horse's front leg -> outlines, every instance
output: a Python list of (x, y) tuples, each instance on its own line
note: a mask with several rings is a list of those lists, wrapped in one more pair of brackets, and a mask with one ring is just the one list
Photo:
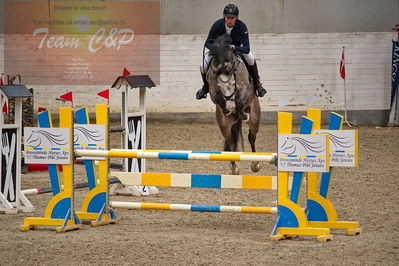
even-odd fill
[(231, 113), (226, 107), (226, 99), (225, 101), (224, 97), (220, 91), (218, 91), (214, 94), (213, 99), (214, 103), (218, 105), (221, 109), (224, 115), (229, 115)]
[(242, 120), (244, 122), (248, 122), (250, 118), (250, 116), (249, 114), (244, 112), (244, 105), (243, 103), (244, 101), (240, 99), (239, 99), (235, 101), (236, 108), (236, 112), (239, 120)]
[[(240, 172), (235, 161), (231, 161), (229, 164), (229, 168), (231, 176), (232, 175), (238, 175)], [(228, 142), (228, 140), (225, 140), (224, 145), (224, 151), (235, 151), (237, 150), (233, 148), (234, 144)]]

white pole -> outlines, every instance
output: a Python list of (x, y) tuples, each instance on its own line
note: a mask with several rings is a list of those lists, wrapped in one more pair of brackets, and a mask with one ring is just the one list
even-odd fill
[[(350, 127), (351, 127), (351, 123), (347, 120), (347, 107), (346, 94), (347, 96), (346, 89), (346, 73), (344, 77), (343, 76), (344, 82), (344, 115), (345, 123)], [(343, 52), (342, 50), (343, 57), (345, 54), (345, 46), (343, 46)], [(343, 67), (344, 69), (345, 67), (346, 63), (344, 58)]]
[[(140, 87), (139, 90), (139, 110), (142, 114), (141, 128), (141, 141), (142, 145), (141, 149), (146, 149), (146, 102), (146, 87)], [(142, 159), (141, 162), (141, 172), (145, 172), (146, 170), (146, 168), (145, 159)]]
[(344, 78), (344, 112), (345, 122), (350, 128), (351, 126), (347, 119), (347, 111), (346, 96), (346, 78)]

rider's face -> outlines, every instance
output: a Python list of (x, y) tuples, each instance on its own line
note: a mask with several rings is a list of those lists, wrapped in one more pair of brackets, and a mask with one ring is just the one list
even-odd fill
[(225, 24), (229, 27), (233, 27), (237, 19), (237, 17), (235, 16), (224, 16)]

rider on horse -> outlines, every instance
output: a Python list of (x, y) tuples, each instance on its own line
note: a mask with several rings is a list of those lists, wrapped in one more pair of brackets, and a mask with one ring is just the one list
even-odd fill
[(238, 19), (239, 12), (238, 7), (233, 4), (229, 4), (225, 6), (223, 13), (223, 18), (216, 21), (212, 26), (208, 35), (208, 37), (205, 43), (205, 47), (207, 51), (204, 56), (201, 68), (201, 74), (204, 84), (202, 88), (196, 93), (196, 98), (198, 99), (206, 98), (206, 94), (209, 92), (209, 86), (206, 75), (211, 57), (208, 51), (211, 47), (214, 40), (218, 37), (227, 33), (231, 36), (232, 40), (231, 49), (241, 55), (245, 59), (248, 71), (253, 80), (255, 88), (259, 97), (263, 97), (266, 93), (266, 91), (262, 86), (258, 72), (257, 65), (253, 55), (250, 49), (248, 29), (245, 23)]

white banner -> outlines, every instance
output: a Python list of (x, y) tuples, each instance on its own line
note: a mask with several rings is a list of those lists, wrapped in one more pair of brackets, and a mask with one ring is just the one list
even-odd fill
[(24, 141), (25, 159), (25, 163), (30, 164), (71, 164), (70, 135), (70, 130), (66, 128), (42, 128), (24, 127)]
[[(74, 124), (74, 150), (105, 150), (106, 144), (106, 134), (105, 125), (87, 124)], [(78, 159), (85, 160), (105, 160), (105, 158), (93, 157), (82, 157)]]
[(301, 134), (278, 134), (278, 171), (301, 172), (327, 172), (329, 167), (329, 160), (328, 135), (319, 135), (313, 134), (309, 135)]
[(330, 139), (329, 143), (330, 153), (330, 166), (339, 167), (358, 167), (358, 143), (357, 130), (315, 130), (314, 133), (317, 134), (325, 134), (329, 135)]

